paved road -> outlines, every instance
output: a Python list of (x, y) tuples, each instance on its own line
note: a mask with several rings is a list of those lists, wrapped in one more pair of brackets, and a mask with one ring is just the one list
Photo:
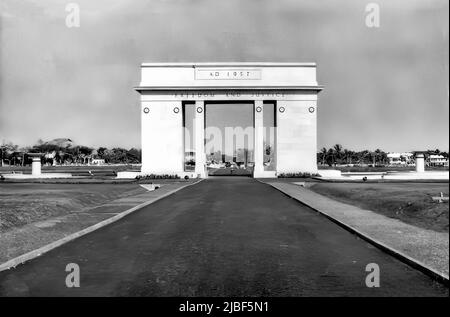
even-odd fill
[[(427, 277), (385, 254), (297, 202), (268, 186), (250, 178), (230, 178), (210, 179), (182, 190), (143, 209), (113, 224), (67, 244), (10, 271), (0, 273), (0, 295), (117, 296), (244, 296), (248, 295), (269, 296), (369, 296), (448, 295), (448, 289), (434, 282)], [(369, 263), (377, 263), (381, 271), (381, 288), (367, 288), (365, 284), (365, 266)], [(65, 284), (67, 263), (78, 263), (81, 271), (81, 288), (67, 288)]]

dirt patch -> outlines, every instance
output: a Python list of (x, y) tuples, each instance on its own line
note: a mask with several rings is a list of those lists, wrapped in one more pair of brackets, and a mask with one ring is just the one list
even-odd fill
[(449, 185), (445, 183), (377, 183), (366, 184), (360, 183), (356, 184), (346, 183), (318, 183), (311, 186), (310, 189), (318, 193), (341, 202), (357, 206), (361, 208), (371, 210), (389, 217), (398, 219), (402, 221), (422, 228), (434, 230), (440, 232), (449, 232), (449, 206), (448, 202), (440, 203), (433, 202), (432, 197), (437, 196), (442, 192), (445, 196), (449, 196)]

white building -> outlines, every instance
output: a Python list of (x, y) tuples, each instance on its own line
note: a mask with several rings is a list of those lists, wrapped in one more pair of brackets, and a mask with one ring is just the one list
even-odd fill
[(428, 166), (449, 166), (449, 161), (444, 156), (440, 155), (429, 155), (427, 162)]
[[(208, 114), (208, 104), (219, 102), (225, 104), (235, 102), (250, 103), (254, 124), (254, 177), (272, 177), (280, 173), (317, 173), (316, 155), (317, 133), (317, 95), (323, 89), (316, 81), (316, 63), (143, 63), (141, 67), (141, 81), (139, 86), (135, 88), (141, 95), (141, 113), (142, 173), (153, 174), (177, 174), (181, 176), (186, 173), (184, 161), (185, 157), (184, 126), (185, 105), (190, 104), (195, 106), (194, 146), (195, 160), (195, 176), (206, 177), (205, 132), (205, 118)], [(267, 103), (274, 109), (275, 141), (275, 167), (271, 166), (270, 170), (264, 166), (263, 125), (264, 109), (268, 109)]]
[(391, 152), (387, 154), (387, 156), (389, 160), (389, 165), (404, 165), (413, 164), (414, 162), (414, 154), (409, 152), (398, 153), (396, 152)]
[(90, 164), (93, 165), (103, 165), (105, 164), (105, 160), (103, 159), (97, 158), (93, 158), (92, 160), (91, 158)]

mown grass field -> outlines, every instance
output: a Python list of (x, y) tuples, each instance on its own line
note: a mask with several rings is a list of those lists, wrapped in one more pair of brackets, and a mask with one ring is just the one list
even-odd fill
[(385, 215), (392, 218), (396, 218), (402, 221), (416, 226), (441, 232), (449, 232), (449, 206), (448, 202), (440, 203), (433, 202), (431, 197), (438, 196), (441, 192), (448, 197), (449, 193), (449, 183), (316, 183), (309, 188), (318, 193), (341, 202), (353, 205)]
[[(327, 166), (318, 165), (319, 170), (339, 170), (342, 172), (392, 172), (396, 171), (401, 172), (411, 171), (415, 171), (415, 166), (382, 166), (378, 167), (360, 166), (331, 166), (325, 165)], [(426, 171), (449, 171), (449, 167), (429, 167), (425, 167)]]
[(89, 208), (103, 204), (115, 199), (139, 193), (144, 191), (138, 184), (45, 184), (23, 183), (5, 183), (0, 185), (0, 233), (29, 223), (63, 215), (70, 213), (83, 211), (84, 208)]
[[(101, 166), (93, 165), (79, 165), (81, 166), (73, 165), (50, 166), (42, 165), (42, 172), (52, 172), (65, 173), (90, 171), (116, 171), (114, 172), (123, 171), (129, 171), (133, 170), (139, 171), (141, 167), (134, 165), (128, 165), (125, 164), (121, 165), (99, 165)], [(0, 167), (0, 173), (9, 173), (13, 171), (27, 173), (31, 173), (31, 166), (6, 166)]]

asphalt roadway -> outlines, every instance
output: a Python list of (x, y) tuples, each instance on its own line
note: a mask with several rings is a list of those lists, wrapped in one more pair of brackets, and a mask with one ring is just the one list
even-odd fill
[[(272, 188), (251, 178), (223, 177), (210, 179), (184, 189), (99, 230), (68, 243), (14, 269), (0, 273), (0, 296), (6, 296), (448, 296), (448, 289), (355, 236), (314, 211)], [(380, 269), (380, 288), (370, 288), (365, 285), (368, 263), (377, 263)], [(80, 287), (67, 288), (65, 281), (68, 273), (65, 269), (70, 262), (80, 266)]]

